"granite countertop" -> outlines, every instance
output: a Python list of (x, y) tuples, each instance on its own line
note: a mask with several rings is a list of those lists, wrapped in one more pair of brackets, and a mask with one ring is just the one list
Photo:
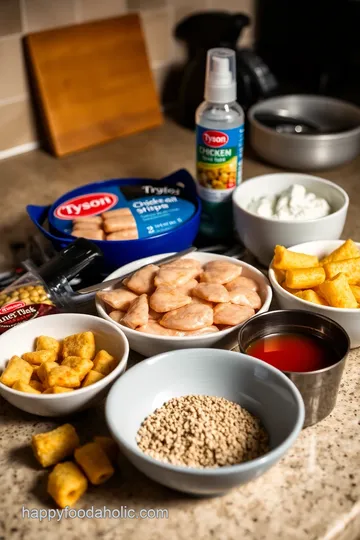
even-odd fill
[[(0, 398), (0, 539), (50, 540), (57, 537), (75, 540), (83, 537), (126, 540), (207, 540), (211, 538), (226, 540), (358, 540), (360, 536), (360, 435), (360, 349), (351, 351), (344, 374), (336, 407), (330, 416), (317, 425), (303, 430), (295, 444), (282, 461), (260, 478), (219, 498), (194, 498), (174, 492), (151, 481), (136, 470), (121, 456), (119, 472), (104, 486), (91, 487), (75, 508), (102, 508), (119, 509), (125, 506), (138, 512), (141, 508), (168, 509), (168, 519), (64, 518), (59, 521), (24, 517), (22, 509), (47, 509), (55, 507), (46, 493), (47, 472), (42, 470), (33, 457), (29, 442), (33, 433), (48, 430), (68, 421), (74, 424), (83, 442), (88, 441), (93, 435), (106, 433), (102, 405), (74, 416), (53, 421), (21, 412)], [(0, 268), (6, 268), (9, 259), (8, 242), (24, 240), (31, 230), (24, 208), (27, 203), (48, 204), (69, 189), (95, 180), (120, 176), (160, 177), (183, 166), (193, 172), (194, 146), (193, 134), (168, 122), (162, 128), (123, 139), (58, 161), (41, 150), (0, 162), (0, 178), (1, 186), (0, 211), (2, 218)], [(360, 222), (356, 215), (360, 200), (360, 158), (342, 168), (319, 174), (343, 186), (350, 196), (351, 202), (344, 237), (360, 238)], [(278, 170), (256, 160), (251, 154), (247, 154), (244, 163), (244, 178)]]

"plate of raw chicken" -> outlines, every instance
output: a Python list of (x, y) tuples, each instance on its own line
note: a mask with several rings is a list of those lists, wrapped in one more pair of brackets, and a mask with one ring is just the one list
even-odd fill
[(199, 252), (195, 252), (173, 262), (159, 266), (156, 261), (172, 254), (164, 254), (145, 258), (131, 263), (116, 270), (106, 279), (114, 279), (130, 272), (136, 272), (121, 285), (98, 292), (96, 300), (97, 311), (101, 317), (119, 324), (129, 340), (130, 348), (147, 357), (171, 350), (198, 347), (228, 347), (235, 331), (248, 319), (258, 313), (268, 311), (272, 297), (272, 291), (268, 280), (259, 270), (244, 262), (225, 256)]

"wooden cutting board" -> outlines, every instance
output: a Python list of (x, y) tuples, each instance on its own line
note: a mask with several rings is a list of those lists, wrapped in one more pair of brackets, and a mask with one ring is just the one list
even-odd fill
[(52, 149), (56, 156), (63, 156), (119, 137), (162, 124), (162, 115), (149, 64), (143, 35), (138, 14), (130, 15), (30, 34), (25, 38), (30, 66), (46, 132)]

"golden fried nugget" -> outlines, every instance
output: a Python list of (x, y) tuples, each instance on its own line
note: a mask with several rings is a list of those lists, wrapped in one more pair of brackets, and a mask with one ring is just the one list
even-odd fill
[(320, 264), (323, 265), (327, 264), (331, 262), (339, 261), (354, 258), (360, 257), (360, 251), (354, 242), (350, 238), (338, 248), (320, 261)]
[(328, 306), (328, 302), (321, 296), (311, 289), (307, 289), (309, 290), (300, 291), (294, 294), (297, 296), (297, 297), (304, 300), (315, 304)]
[(41, 366), (36, 369), (36, 371), (37, 375), (45, 388), (49, 387), (47, 377), (51, 370), (60, 365), (55, 362), (44, 362)]
[(288, 250), (283, 246), (276, 245), (274, 252), (273, 267), (278, 270), (284, 270), (302, 268), (308, 268), (315, 267), (319, 266), (319, 262), (317, 257), (315, 256), (304, 254), (299, 253)]
[(58, 386), (53, 386), (55, 387), (50, 387), (43, 392), (41, 393), (46, 394), (54, 394), (63, 393), (72, 392), (75, 390), (72, 388), (70, 388)]
[(286, 271), (286, 278), (285, 283), (288, 288), (293, 289), (309, 289), (315, 287), (319, 285), (325, 281), (325, 270), (321, 267), (317, 267), (313, 268), (308, 268), (290, 269)]
[(54, 368), (48, 373), (47, 378), (47, 385), (50, 387), (58, 386), (70, 388), (76, 388), (80, 386), (80, 380), (78, 372), (74, 369), (68, 366), (64, 365), (59, 366)]
[(340, 273), (344, 274), (349, 283), (356, 285), (360, 280), (360, 257), (339, 261), (331, 262), (324, 265), (324, 271), (325, 269), (327, 279), (331, 279)]
[(70, 424), (64, 424), (53, 430), (48, 432), (33, 435), (31, 443), (34, 454), (36, 458), (43, 467), (46, 467), (54, 465), (73, 453), (74, 451), (80, 444), (79, 438), (74, 427)]
[(356, 285), (351, 285), (350, 287), (352, 291), (357, 302), (360, 304), (360, 286)]
[(8, 363), (0, 378), (0, 382), (7, 386), (11, 387), (16, 381), (20, 381), (26, 384), (29, 384), (33, 370), (33, 367), (29, 363), (22, 359), (17, 356), (13, 356)]
[(61, 347), (61, 343), (59, 341), (52, 337), (42, 335), (37, 338), (36, 343), (36, 351), (46, 350), (53, 351), (58, 355), (60, 354)]
[(94, 438), (94, 442), (99, 444), (109, 459), (112, 463), (116, 463), (117, 458), (119, 451), (117, 444), (111, 437), (107, 436), (95, 436)]
[(97, 485), (101, 484), (108, 480), (114, 473), (114, 470), (108, 457), (102, 447), (97, 442), (90, 442), (76, 449), (74, 453), (75, 460), (81, 467), (92, 484)]
[(285, 282), (281, 284), (281, 286), (285, 291), (289, 292), (289, 293), (294, 295), (299, 292), (302, 292), (302, 289), (292, 289), (287, 287)]
[(73, 506), (77, 501), (86, 491), (88, 484), (86, 477), (75, 463), (69, 461), (67, 462), (57, 464), (50, 473), (48, 479), (47, 491), (55, 501), (59, 507), (63, 508)]
[(57, 358), (57, 353), (53, 350), (36, 350), (38, 351), (25, 353), (22, 355), (22, 359), (27, 361), (28, 362), (33, 365), (40, 365), (45, 362), (56, 362)]
[(75, 334), (64, 338), (63, 347), (63, 358), (70, 356), (76, 356), (86, 358), (92, 360), (95, 355), (95, 338), (93, 332), (86, 332)]
[(38, 390), (33, 387), (32, 385), (28, 384), (25, 383), (19, 380), (17, 380), (12, 386), (13, 389), (16, 390), (27, 393), (40, 394), (41, 394), (41, 391)]
[(102, 373), (92, 370), (86, 375), (86, 376), (83, 381), (81, 386), (83, 387), (88, 386), (95, 383), (104, 378), (104, 376)]
[(74, 356), (69, 356), (63, 360), (61, 365), (67, 366), (75, 370), (79, 377), (81, 382), (88, 373), (89, 373), (93, 366), (93, 361), (88, 359)]
[(30, 386), (36, 390), (40, 391), (38, 392), (43, 392), (44, 390), (44, 388), (41, 382), (37, 380), (33, 379), (31, 379), (29, 383)]
[[(319, 286), (321, 292), (324, 296), (330, 306), (340, 308), (357, 308), (358, 304), (349, 284), (345, 274), (339, 273), (334, 277), (325, 281), (324, 283)], [(335, 264), (334, 262), (329, 264)]]
[(105, 376), (109, 374), (116, 367), (117, 363), (116, 359), (105, 350), (100, 350), (96, 355), (94, 359), (93, 371), (101, 373)]
[(274, 269), (275, 276), (278, 283), (281, 284), (285, 281), (286, 276), (286, 272), (287, 271), (283, 270)]

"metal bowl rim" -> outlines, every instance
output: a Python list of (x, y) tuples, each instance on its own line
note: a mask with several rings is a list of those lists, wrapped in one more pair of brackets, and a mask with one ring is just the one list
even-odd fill
[(310, 314), (331, 323), (341, 331), (347, 343), (346, 352), (338, 361), (323, 369), (313, 371), (299, 372), (279, 370), (286, 375), (309, 376), (326, 372), (331, 370), (346, 360), (350, 350), (350, 339), (345, 329), (335, 321), (328, 317), (311, 311), (303, 310), (273, 310), (256, 315), (244, 323), (242, 327), (239, 329), (238, 336), (238, 343), (241, 354), (247, 354), (241, 343), (241, 334), (246, 327), (246, 326), (251, 324), (251, 321), (262, 318), (266, 315), (271, 317), (271, 314), (278, 314), (295, 313), (303, 315)]
[[(276, 96), (255, 104), (249, 110), (247, 116), (251, 125), (262, 131), (280, 139), (287, 139), (291, 141), (297, 140), (313, 142), (318, 141), (332, 141), (350, 138), (356, 135), (360, 134), (360, 108), (348, 102), (334, 98), (324, 96), (320, 96), (308, 94), (289, 94), (282, 96)], [(265, 125), (257, 121), (254, 116), (258, 109), (263, 106), (265, 102), (269, 102), (282, 97), (287, 97), (304, 99), (308, 98), (315, 99), (319, 101), (327, 100), (338, 106), (351, 108), (359, 115), (359, 126), (340, 133), (312, 135), (301, 135), (301, 137), (297, 134), (280, 133), (273, 129), (265, 126)]]

